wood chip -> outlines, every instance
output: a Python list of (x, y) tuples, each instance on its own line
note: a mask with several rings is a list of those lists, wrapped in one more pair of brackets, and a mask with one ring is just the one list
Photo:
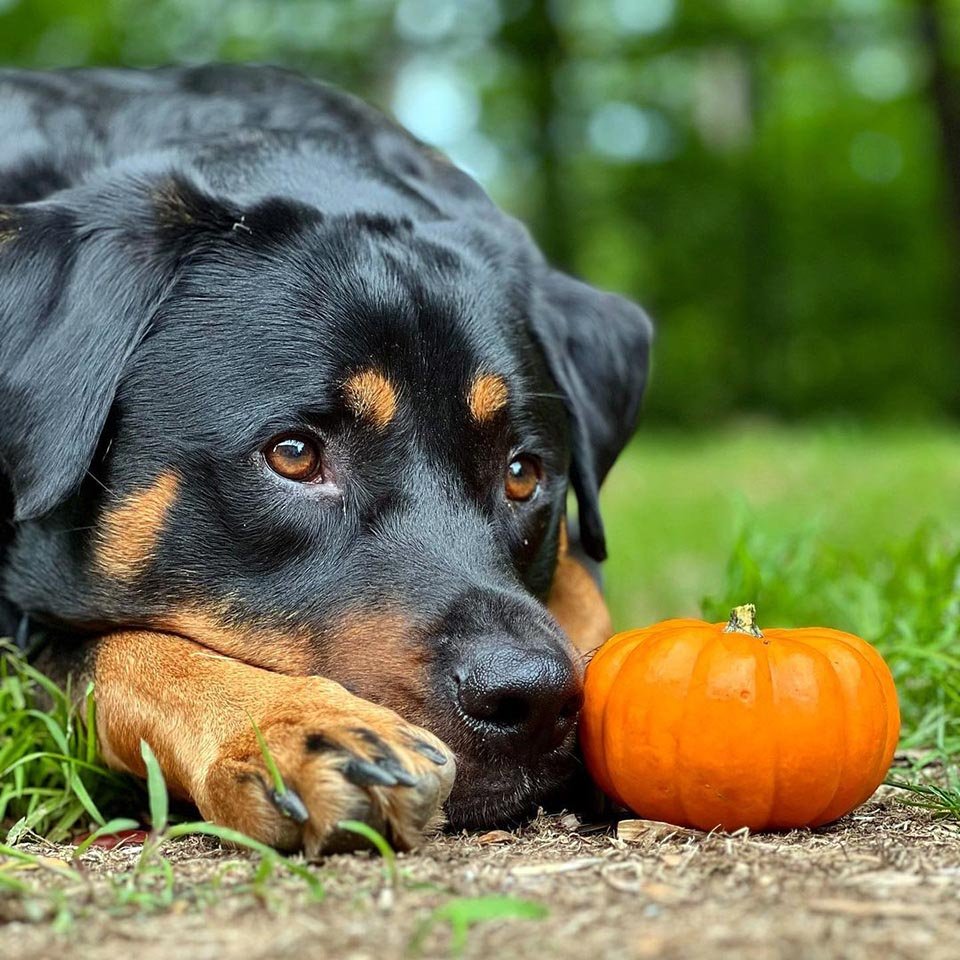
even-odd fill
[(662, 839), (670, 836), (687, 837), (700, 837), (705, 836), (701, 831), (680, 827), (663, 822), (643, 819), (620, 820), (617, 825), (617, 837), (627, 841), (632, 841), (644, 839)]
[(889, 901), (866, 901), (837, 898), (829, 898), (810, 902), (810, 909), (815, 912), (857, 917), (884, 917), (910, 919), (930, 917), (935, 910), (926, 905)]
[(594, 857), (560, 862), (520, 865), (513, 868), (509, 871), (514, 877), (526, 877), (559, 874), (583, 870), (604, 863), (604, 858)]
[(487, 845), (509, 843), (515, 842), (517, 838), (514, 834), (503, 830), (493, 830), (479, 836), (476, 841), (479, 845)]

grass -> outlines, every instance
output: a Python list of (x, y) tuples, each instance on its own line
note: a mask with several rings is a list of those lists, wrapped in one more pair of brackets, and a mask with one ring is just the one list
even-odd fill
[[(205, 822), (169, 823), (169, 798), (160, 766), (150, 746), (141, 740), (141, 752), (146, 768), (146, 786), (151, 828), (132, 870), (115, 877), (106, 896), (95, 894), (85, 879), (82, 857), (100, 835), (137, 827), (137, 821), (120, 819), (108, 821), (76, 847), (71, 863), (23, 850), (8, 844), (0, 844), (0, 891), (19, 897), (28, 919), (49, 921), (54, 929), (65, 934), (76, 921), (95, 911), (100, 915), (147, 914), (207, 905), (229, 896), (240, 898), (252, 895), (264, 906), (282, 909), (270, 883), (284, 872), (299, 882), (307, 893), (307, 903), (322, 901), (326, 892), (318, 872), (296, 858), (285, 857), (266, 845), (230, 829)], [(464, 952), (471, 930), (478, 924), (507, 919), (543, 919), (550, 911), (539, 903), (507, 895), (469, 897), (451, 896), (425, 916), (406, 946), (409, 956), (419, 956), (431, 931), (439, 925), (449, 928), (450, 955), (458, 956)], [(163, 848), (175, 840), (203, 835), (256, 855), (259, 862), (249, 881), (224, 886), (219, 878), (191, 883), (189, 892), (179, 889), (175, 868), (163, 854)], [(396, 855), (384, 837), (363, 822), (344, 820), (337, 825), (360, 836), (378, 852), (384, 863), (381, 907), (389, 907), (394, 894), (407, 879), (398, 864)], [(28, 870), (42, 878), (32, 882), (22, 874)], [(270, 767), (274, 766), (265, 743), (260, 743)], [(278, 790), (286, 790), (281, 779)]]
[[(879, 647), (893, 669), (901, 699), (904, 747), (912, 749), (916, 764), (891, 778), (908, 801), (960, 819), (960, 643), (960, 541), (952, 521), (960, 514), (960, 440), (949, 430), (776, 429), (756, 424), (710, 436), (655, 435), (643, 437), (628, 450), (603, 492), (611, 555), (606, 574), (612, 610), (619, 628), (692, 612), (723, 620), (732, 605), (750, 600), (758, 604), (761, 625), (829, 624), (862, 635)], [(62, 925), (70, 922), (74, 903), (63, 891), (83, 882), (76, 865), (45, 862), (16, 848), (33, 834), (59, 840), (89, 826), (104, 833), (149, 808), (153, 830), (134, 873), (116, 883), (114, 909), (163, 909), (179, 896), (162, 851), (173, 838), (202, 834), (254, 850), (260, 865), (246, 890), (263, 891), (269, 878), (281, 874), (314, 885), (317, 877), (301, 864), (208, 823), (171, 823), (160, 771), (150, 759), (147, 791), (104, 769), (95, 752), (93, 699), (61, 691), (9, 650), (0, 659), (0, 822), (7, 828), (6, 845), (0, 849), (0, 887), (28, 898), (39, 886), (24, 879), (24, 869), (59, 880), (43, 897), (44, 911)], [(454, 945), (462, 943), (472, 925), (492, 916), (534, 917), (537, 907), (509, 897), (453, 898), (431, 914), (421, 936), (437, 925), (448, 927)], [(367, 837), (383, 854), (387, 886), (400, 884), (401, 872), (389, 849)], [(285, 786), (274, 769), (274, 788), (282, 795)]]
[(0, 823), (10, 824), (5, 838), (8, 844), (31, 832), (38, 832), (54, 842), (69, 836), (78, 826), (90, 823), (99, 828), (106, 824), (110, 811), (138, 812), (143, 794), (134, 782), (105, 768), (97, 755), (94, 727), (94, 702), (89, 689), (79, 701), (70, 690), (63, 690), (29, 665), (8, 645), (0, 643)]
[(506, 896), (489, 895), (480, 897), (454, 898), (434, 910), (421, 924), (408, 946), (408, 952), (415, 956), (421, 953), (425, 940), (435, 926), (446, 923), (450, 929), (450, 950), (452, 955), (459, 956), (465, 949), (471, 928), (480, 923), (508, 918), (535, 920), (546, 918), (548, 911), (546, 907), (537, 902)]
[[(843, 552), (860, 562), (870, 562), (909, 539), (922, 526), (932, 524), (957, 531), (960, 514), (960, 432), (932, 426), (866, 429), (832, 423), (818, 426), (784, 427), (750, 422), (703, 434), (640, 433), (615, 466), (602, 491), (610, 557), (605, 569), (608, 598), (617, 628), (639, 625), (670, 616), (700, 615), (703, 598), (722, 589), (724, 571), (734, 546), (744, 533), (761, 538), (776, 556), (778, 545), (806, 537), (817, 551)], [(817, 610), (760, 610), (769, 625), (780, 615), (796, 615), (799, 624)]]
[[(282, 868), (304, 884), (313, 900), (323, 899), (323, 884), (316, 874), (303, 864), (282, 856), (272, 848), (231, 829), (200, 821), (171, 824), (169, 820), (169, 797), (159, 764), (148, 744), (141, 740), (141, 750), (147, 772), (146, 785), (152, 830), (142, 846), (134, 869), (111, 888), (112, 895), (107, 902), (89, 903), (89, 892), (85, 887), (81, 858), (100, 835), (135, 828), (138, 821), (118, 818), (104, 823), (77, 847), (71, 863), (23, 851), (10, 844), (0, 844), (0, 878), (0, 889), (16, 894), (28, 903), (36, 918), (49, 918), (55, 927), (66, 930), (85, 908), (92, 905), (102, 910), (113, 911), (131, 908), (140, 912), (153, 912), (171, 908), (177, 900), (176, 879), (171, 863), (161, 854), (164, 846), (180, 838), (191, 836), (210, 836), (223, 843), (252, 852), (259, 856), (259, 865), (250, 884), (232, 892), (262, 894), (274, 874)], [(31, 882), (20, 875), (25, 869), (56, 875), (61, 884)], [(70, 780), (63, 783), (64, 794), (69, 794)]]

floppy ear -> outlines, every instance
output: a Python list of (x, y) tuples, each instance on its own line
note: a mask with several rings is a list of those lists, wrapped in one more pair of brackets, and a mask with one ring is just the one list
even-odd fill
[(143, 247), (148, 225), (135, 229), (128, 204), (122, 220), (109, 220), (109, 206), (124, 208), (122, 197), (105, 198), (95, 211), (83, 209), (84, 198), (70, 191), (53, 200), (0, 208), (0, 465), (11, 491), (14, 521), (31, 520), (49, 511), (78, 487), (93, 458), (125, 362), (146, 330), (153, 312), (164, 294), (168, 279)]
[[(263, 245), (314, 214), (293, 204), (263, 201), (246, 212), (207, 192), (184, 177), (154, 170), (151, 177), (122, 176), (61, 191), (45, 201), (0, 208), (0, 469), (12, 496), (14, 521), (39, 518), (75, 491), (91, 464), (108, 417), (124, 367), (175, 282), (180, 264), (204, 254), (215, 243)], [(0, 519), (6, 514), (0, 496)]]
[(540, 282), (539, 301), (533, 312), (532, 327), (553, 376), (564, 395), (570, 419), (572, 452), (570, 479), (578, 500), (580, 541), (587, 554), (598, 561), (606, 558), (605, 536), (599, 509), (599, 488), (605, 476), (634, 431), (648, 375), (653, 326), (645, 311), (622, 297), (597, 290), (560, 272), (550, 270)]

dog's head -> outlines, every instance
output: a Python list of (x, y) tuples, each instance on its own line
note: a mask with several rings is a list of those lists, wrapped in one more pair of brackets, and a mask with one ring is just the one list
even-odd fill
[(553, 595), (573, 623), (585, 603), (565, 576), (589, 580), (566, 547), (567, 484), (577, 493), (581, 549), (598, 561), (606, 552), (598, 505), (599, 484), (634, 427), (646, 375), (650, 324), (639, 308), (550, 270), (516, 224), (486, 208), (477, 218), (420, 220), (371, 213), (331, 214), (282, 198), (238, 206), (179, 176), (73, 189), (43, 202), (7, 208), (0, 219), (0, 453), (17, 533), (9, 555), (3, 591), (22, 608), (60, 624), (103, 631), (123, 624), (179, 633), (221, 653), (273, 671), (322, 674), (436, 732), (456, 750), (460, 775), (448, 812), (456, 824), (518, 815), (567, 772), (581, 690), (581, 658), (544, 603)]

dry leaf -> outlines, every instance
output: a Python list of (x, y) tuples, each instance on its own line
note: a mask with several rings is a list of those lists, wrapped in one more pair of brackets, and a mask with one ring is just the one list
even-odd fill
[(675, 826), (664, 822), (642, 819), (620, 820), (617, 825), (617, 837), (626, 841), (633, 841), (646, 838), (661, 839), (669, 836), (692, 837), (699, 837), (704, 835), (701, 831)]
[(476, 842), (481, 845), (489, 845), (515, 842), (517, 838), (514, 834), (503, 830), (493, 830), (479, 836)]
[(593, 857), (568, 861), (525, 865), (521, 865), (511, 869), (510, 873), (515, 876), (535, 876), (557, 874), (577, 871), (598, 865), (604, 862), (603, 858)]

